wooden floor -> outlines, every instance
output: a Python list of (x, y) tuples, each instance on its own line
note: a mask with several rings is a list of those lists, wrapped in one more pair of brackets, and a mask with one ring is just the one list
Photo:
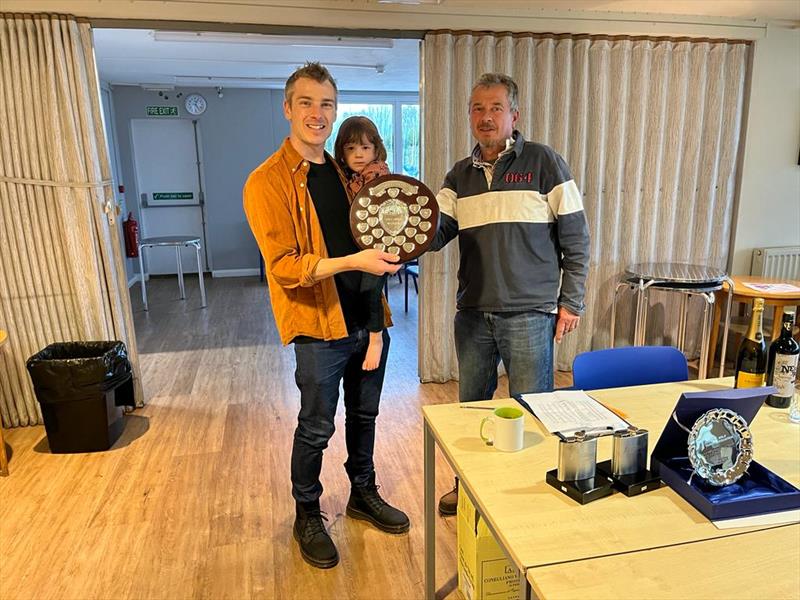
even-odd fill
[[(403, 314), (403, 288), (394, 278), (389, 293), (395, 319), (374, 456), (382, 495), (411, 516), (410, 533), (394, 537), (343, 515), (350, 487), (344, 470), (343, 410), (337, 416), (337, 430), (325, 455), (322, 478), (325, 489), (321, 502), (342, 561), (336, 568), (324, 572), (305, 564), (291, 535), (294, 511), (289, 478), (289, 459), (299, 400), (293, 377), (294, 351), (280, 345), (264, 287), (256, 278), (208, 280), (208, 309), (201, 309), (196, 281), (187, 277), (187, 301), (179, 301), (175, 279), (153, 279), (149, 287), (150, 312), (142, 312), (138, 286), (131, 288), (147, 405), (126, 417), (125, 433), (109, 452), (75, 455), (50, 455), (43, 427), (6, 430), (6, 442), (11, 449), (10, 476), (0, 479), (0, 599), (76, 599), (145, 598), (415, 599), (423, 596), (422, 405), (457, 401), (457, 383), (420, 385), (416, 375), (417, 308), (412, 287), (410, 313)], [(437, 521), (437, 584), (442, 598), (456, 599), (455, 518)], [(452, 476), (440, 456), (436, 489), (445, 492), (452, 484)], [(557, 374), (557, 385), (569, 385), (569, 374)], [(506, 393), (505, 380), (498, 395)]]

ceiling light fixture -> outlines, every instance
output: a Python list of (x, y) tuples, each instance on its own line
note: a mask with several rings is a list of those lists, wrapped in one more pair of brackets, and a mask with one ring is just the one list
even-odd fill
[(162, 91), (160, 92), (169, 91), (173, 91), (175, 86), (171, 84), (145, 83), (140, 85), (141, 88), (146, 91)]
[(174, 78), (177, 85), (220, 88), (224, 85), (228, 87), (261, 87), (276, 86), (283, 87), (286, 81), (286, 77), (252, 77), (242, 76), (238, 77), (226, 76), (206, 76), (176, 75)]
[[(284, 66), (299, 68), (303, 66), (303, 62), (296, 60), (284, 60), (280, 61), (266, 60), (236, 59), (191, 57), (187, 58), (167, 57), (161, 56), (157, 57), (137, 56), (121, 56), (117, 57), (107, 57), (102, 59), (104, 63), (121, 62), (147, 62), (151, 63), (158, 62), (162, 63), (173, 62), (183, 63), (187, 62), (221, 64), (229, 63), (239, 65)], [(378, 73), (384, 73), (386, 64), (379, 64), (339, 63), (326, 61), (325, 66), (330, 69), (360, 69), (374, 71)]]
[(388, 49), (394, 48), (394, 40), (386, 38), (361, 38), (341, 36), (334, 37), (326, 36), (297, 36), (269, 35), (250, 33), (213, 32), (172, 31), (154, 30), (151, 34), (155, 42), (193, 42), (243, 44), (272, 45), (302, 47), (335, 48)]

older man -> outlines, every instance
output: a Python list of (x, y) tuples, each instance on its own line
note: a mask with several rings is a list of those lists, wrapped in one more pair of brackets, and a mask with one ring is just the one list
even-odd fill
[[(497, 73), (486, 73), (474, 84), (469, 103), (470, 126), (477, 143), (470, 156), (454, 164), (437, 196), (443, 219), (433, 247), (439, 250), (457, 235), (460, 249), (459, 281), (454, 331), (459, 370), (459, 400), (465, 402), (492, 398), (497, 386), (497, 368), (501, 358), (508, 373), (510, 394), (550, 391), (553, 386), (553, 345), (578, 326), (584, 307), (584, 289), (589, 263), (589, 235), (581, 195), (563, 158), (546, 145), (526, 141), (515, 127), (519, 117), (517, 84), (510, 77)], [(440, 499), (439, 510), (443, 515), (456, 514), (457, 487)]]

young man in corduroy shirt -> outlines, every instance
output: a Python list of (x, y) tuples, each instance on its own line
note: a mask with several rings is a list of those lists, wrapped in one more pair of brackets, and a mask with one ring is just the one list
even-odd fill
[[(300, 410), (294, 438), (291, 462), (292, 493), (297, 505), (294, 532), (304, 559), (318, 568), (333, 568), (339, 561), (337, 549), (324, 527), (320, 504), (322, 455), (334, 430), (334, 419), (339, 397), (339, 385), (343, 382), (346, 419), (345, 434), (348, 457), (345, 468), (351, 482), (351, 492), (346, 511), (349, 516), (368, 521), (387, 533), (403, 533), (410, 527), (407, 515), (385, 502), (377, 492), (373, 459), (375, 428), (389, 345), (386, 329), (379, 368), (367, 372), (361, 368), (368, 344), (366, 299), (360, 291), (361, 273), (394, 274), (400, 267), (397, 256), (376, 250), (358, 251), (349, 231), (349, 202), (343, 173), (324, 149), (336, 117), (337, 91), (334, 79), (320, 63), (309, 63), (292, 74), (285, 85), (284, 115), (290, 123), (290, 135), (279, 150), (251, 173), (244, 189), (244, 210), (265, 261), (271, 301), (282, 343), (293, 343), (297, 362), (295, 378), (300, 391)], [(386, 327), (392, 324), (385, 306)]]
[[(584, 309), (584, 290), (589, 264), (589, 233), (580, 193), (563, 158), (548, 146), (526, 141), (515, 127), (519, 114), (517, 85), (509, 76), (486, 72), (473, 87), (468, 108), (471, 130), (478, 143), (470, 156), (454, 164), (437, 196), (442, 222), (432, 249), (437, 250), (458, 236), (460, 259), (454, 332), (459, 370), (459, 398), (462, 402), (491, 399), (497, 387), (497, 367), (501, 358), (508, 373), (510, 394), (545, 392), (553, 389), (553, 343), (577, 327)], [(456, 514), (457, 487), (440, 500), (439, 509), (442, 514)]]

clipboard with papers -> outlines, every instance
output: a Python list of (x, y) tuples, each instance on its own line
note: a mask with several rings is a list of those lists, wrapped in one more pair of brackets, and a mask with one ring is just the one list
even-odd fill
[(615, 431), (627, 429), (631, 424), (582, 390), (557, 390), (552, 392), (531, 394), (522, 394), (519, 399), (521, 404), (535, 416), (549, 432), (563, 438), (569, 437), (582, 430), (588, 435), (595, 436), (610, 435)]

